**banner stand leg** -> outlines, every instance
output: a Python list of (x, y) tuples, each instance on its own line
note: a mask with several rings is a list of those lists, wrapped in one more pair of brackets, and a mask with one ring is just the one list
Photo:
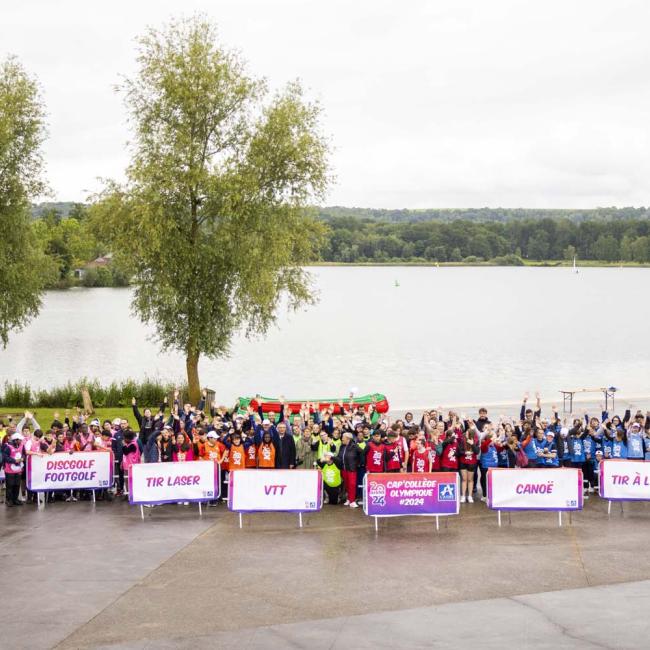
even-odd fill
[(96, 504), (96, 491), (94, 490), (92, 490), (92, 498), (93, 504)]
[(374, 523), (375, 531), (378, 532), (378, 518), (376, 515), (374, 518)]
[(436, 515), (436, 529), (439, 533), (439, 517), (440, 516)]
[(569, 511), (569, 524), (572, 524), (572, 511)]
[(511, 519), (511, 512), (509, 510), (508, 514), (509, 524), (510, 526), (512, 522)]
[(610, 499), (608, 502), (608, 508), (607, 513), (609, 517), (611, 513), (611, 507), (612, 503)]
[(497, 511), (498, 517), (498, 526), (501, 527), (501, 511), (499, 510)]
[(624, 514), (623, 502), (621, 500), (619, 503), (620, 506), (620, 510), (621, 514)]
[(559, 527), (562, 527), (562, 511), (558, 511), (558, 517)]
[(300, 512), (298, 513), (299, 519), (299, 528), (303, 528), (302, 512)]
[(201, 502), (198, 502), (199, 511), (199, 515), (202, 516), (202, 506)]
[(241, 530), (243, 526), (242, 519), (242, 514), (240, 511), (239, 516), (239, 527)]
[(145, 519), (144, 514), (144, 509), (143, 505), (140, 505), (140, 509), (142, 521), (143, 520)]

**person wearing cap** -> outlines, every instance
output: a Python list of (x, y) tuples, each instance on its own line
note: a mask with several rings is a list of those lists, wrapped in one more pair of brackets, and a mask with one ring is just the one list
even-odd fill
[(21, 480), (25, 461), (24, 446), (24, 437), (22, 433), (16, 432), (11, 435), (9, 442), (2, 445), (2, 464), (5, 474), (5, 502), (8, 507), (24, 505), (19, 499)]
[(644, 430), (643, 429), (644, 418), (643, 414), (639, 412), (636, 415), (634, 420), (627, 429), (627, 458), (630, 459), (641, 460), (644, 458), (643, 439)]
[[(219, 441), (218, 435), (213, 429), (207, 433), (205, 443), (203, 447), (203, 455), (200, 460), (212, 461), (219, 467), (226, 447)], [(208, 502), (208, 507), (215, 507), (219, 504), (216, 498)]]
[(541, 462), (539, 466), (548, 467), (559, 467), (559, 459), (557, 449), (557, 445), (554, 432), (549, 429), (545, 434), (545, 440), (541, 447), (541, 453), (540, 458)]
[(323, 458), (318, 461), (323, 480), (323, 486), (328, 498), (329, 505), (337, 505), (339, 500), (340, 487), (342, 483), (341, 468), (341, 461), (339, 457), (334, 456), (333, 451), (325, 451)]

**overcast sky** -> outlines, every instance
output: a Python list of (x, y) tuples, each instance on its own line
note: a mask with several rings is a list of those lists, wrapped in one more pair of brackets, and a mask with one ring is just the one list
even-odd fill
[(112, 0), (100, 3), (87, 0), (24, 0), (3, 3), (0, 13), (0, 57), (14, 53), (41, 82), (49, 115), (50, 137), (45, 149), (49, 182), (58, 200), (82, 200), (98, 187), (97, 177), (121, 178), (127, 160), (124, 145), (129, 136), (120, 99), (112, 90), (122, 74), (134, 73), (135, 38), (148, 25), (161, 26), (171, 17), (203, 11), (218, 24), (224, 45), (241, 50), (253, 74), (265, 76), (274, 88), (298, 76), (324, 108), (324, 129), (335, 147), (332, 162), (337, 179), (328, 196), (327, 204), (370, 207), (554, 207), (641, 206), (650, 204), (650, 2), (646, 0), (390, 0)]

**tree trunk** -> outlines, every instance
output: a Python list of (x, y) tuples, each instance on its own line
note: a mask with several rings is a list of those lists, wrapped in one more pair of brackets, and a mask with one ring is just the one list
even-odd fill
[(201, 392), (198, 370), (199, 353), (192, 349), (193, 346), (188, 346), (188, 350), (186, 358), (186, 365), (189, 396), (189, 401), (194, 405), (198, 404), (200, 398)]

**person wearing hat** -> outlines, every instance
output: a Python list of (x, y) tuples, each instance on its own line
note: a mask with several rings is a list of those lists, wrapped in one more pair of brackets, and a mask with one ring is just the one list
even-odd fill
[(559, 467), (559, 459), (557, 449), (557, 443), (555, 437), (555, 433), (549, 429), (545, 434), (545, 441), (543, 445), (541, 445), (540, 466), (547, 467)]
[(8, 507), (23, 505), (19, 498), (22, 473), (23, 473), (25, 455), (24, 452), (24, 437), (22, 433), (16, 432), (11, 435), (9, 441), (2, 446), (2, 464), (5, 474), (5, 485), (6, 491), (5, 498), (5, 502)]
[[(225, 449), (225, 446), (219, 440), (219, 435), (214, 431), (212, 430), (207, 433), (205, 443), (203, 447), (203, 452), (204, 454), (201, 459), (211, 461), (220, 466)], [(218, 503), (218, 499), (214, 499), (208, 502), (208, 506), (212, 507), (216, 507)]]
[(643, 441), (643, 426), (644, 418), (643, 414), (639, 412), (635, 417), (635, 420), (630, 425), (627, 431), (627, 458), (629, 459), (642, 460), (644, 456)]
[(317, 461), (323, 478), (323, 486), (328, 498), (329, 505), (337, 505), (339, 500), (340, 487), (342, 483), (341, 468), (341, 461), (339, 457), (334, 456), (333, 451), (325, 451), (322, 459)]

